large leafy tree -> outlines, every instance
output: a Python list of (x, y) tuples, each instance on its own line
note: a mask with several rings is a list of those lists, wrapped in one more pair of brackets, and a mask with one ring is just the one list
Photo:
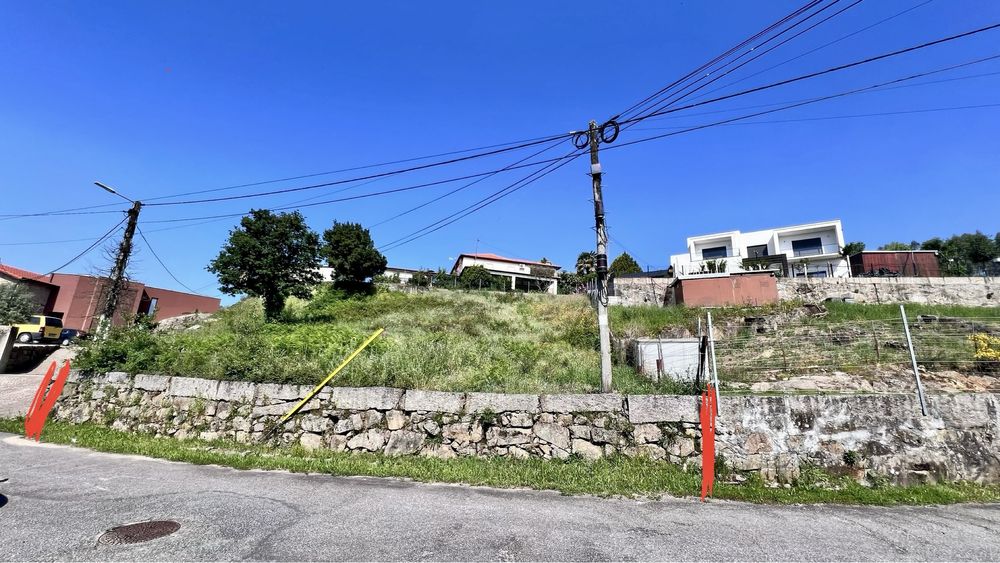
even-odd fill
[(841, 250), (841, 254), (846, 258), (848, 258), (865, 250), (865, 242), (849, 242)]
[(1000, 241), (996, 238), (992, 239), (979, 231), (952, 236), (945, 240), (935, 237), (922, 243), (921, 250), (935, 250), (939, 252), (939, 261), (942, 271), (945, 275), (958, 276), (970, 275), (982, 270), (987, 263), (1000, 256)]
[(322, 255), (334, 271), (335, 280), (358, 283), (386, 272), (387, 260), (375, 247), (369, 231), (356, 223), (344, 223), (334, 222), (333, 226), (323, 233)]
[(0, 281), (0, 325), (10, 325), (25, 321), (38, 310), (38, 305), (29, 290), (20, 283), (8, 283)]
[(239, 227), (231, 231), (227, 242), (207, 269), (217, 275), (221, 291), (230, 295), (243, 294), (262, 298), (268, 319), (273, 320), (281, 313), (287, 296), (306, 297), (310, 296), (310, 288), (321, 281), (318, 269), (320, 262), (319, 236), (309, 228), (299, 212), (275, 214), (267, 210), (253, 210), (242, 219)]
[(619, 275), (637, 273), (643, 272), (641, 268), (631, 255), (626, 252), (624, 252), (616, 258), (614, 260), (609, 268), (610, 273), (613, 275)]
[(596, 273), (596, 252), (585, 251), (580, 253), (576, 262), (576, 273), (580, 276), (589, 276)]
[(464, 288), (471, 289), (506, 289), (509, 279), (491, 274), (486, 268), (480, 265), (473, 265), (463, 269), (459, 277), (459, 281)]
[(893, 241), (885, 244), (880, 247), (879, 246), (879, 250), (890, 251), (905, 251), (914, 250), (918, 249), (919, 245), (918, 243), (906, 243)]

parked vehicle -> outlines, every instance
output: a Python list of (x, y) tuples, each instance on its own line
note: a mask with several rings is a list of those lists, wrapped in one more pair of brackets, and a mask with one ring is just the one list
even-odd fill
[(28, 321), (24, 323), (20, 323), (16, 326), (17, 332), (16, 341), (22, 343), (28, 343), (38, 341), (59, 341), (62, 330), (62, 324), (61, 319), (54, 317), (36, 315), (30, 317)]
[(60, 335), (60, 341), (62, 346), (68, 346), (74, 342), (87, 338), (88, 334), (83, 331), (75, 329), (63, 328)]

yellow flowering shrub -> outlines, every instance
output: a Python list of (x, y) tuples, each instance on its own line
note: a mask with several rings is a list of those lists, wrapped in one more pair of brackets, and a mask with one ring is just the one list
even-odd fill
[(994, 336), (984, 333), (976, 333), (969, 337), (973, 344), (975, 349), (975, 353), (974, 358), (979, 361), (987, 361), (1000, 362), (1000, 337)]

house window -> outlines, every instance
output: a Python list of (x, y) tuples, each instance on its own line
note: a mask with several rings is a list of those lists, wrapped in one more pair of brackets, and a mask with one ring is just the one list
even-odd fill
[(720, 247), (704, 248), (702, 251), (702, 259), (706, 260), (711, 259), (723, 258), (727, 257), (727, 249), (724, 245)]
[(818, 255), (823, 253), (822, 248), (822, 241), (820, 237), (792, 241), (793, 256), (801, 256)]
[(750, 258), (768, 257), (768, 248), (766, 244), (763, 245), (747, 246), (747, 257)]
[(159, 299), (155, 297), (150, 299), (149, 305), (146, 312), (147, 315), (154, 315), (156, 311), (156, 307)]

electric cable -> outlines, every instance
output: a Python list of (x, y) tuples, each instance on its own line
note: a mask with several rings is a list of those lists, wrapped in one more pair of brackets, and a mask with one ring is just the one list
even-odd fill
[(144, 234), (141, 228), (137, 226), (138, 233), (144, 242), (145, 246), (149, 250), (156, 260), (164, 270), (174, 281), (193, 294), (197, 294), (197, 292), (179, 280), (165, 264), (153, 248)]
[(88, 253), (94, 248), (109, 238), (115, 233), (117, 232), (122, 225), (127, 219), (127, 217), (123, 217), (116, 225), (78, 254), (63, 264), (45, 273), (29, 279), (40, 280), (44, 277), (55, 273), (69, 265)]
[(656, 116), (680, 111), (704, 105), (755, 93), (781, 86), (852, 68), (937, 45), (971, 36), (1000, 28), (1000, 22), (976, 29), (889, 52), (833, 67), (737, 92), (675, 108), (667, 108), (647, 114), (619, 121), (621, 125), (637, 122)]

